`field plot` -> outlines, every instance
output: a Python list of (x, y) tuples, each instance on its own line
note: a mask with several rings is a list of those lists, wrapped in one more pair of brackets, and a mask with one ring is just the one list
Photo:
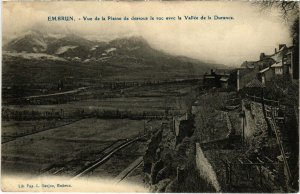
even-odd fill
[[(181, 103), (179, 98), (168, 98), (168, 99), (161, 97), (141, 97), (143, 98), (135, 97), (131, 97), (129, 98), (119, 98), (97, 99), (88, 100), (84, 101), (74, 102), (64, 105), (67, 107), (68, 106), (74, 106), (82, 108), (93, 109), (100, 109), (98, 108), (106, 109), (110, 109), (131, 110), (133, 109), (138, 110), (152, 110), (150, 109), (157, 110), (163, 110), (167, 107), (169, 107), (173, 109), (179, 109), (181, 104), (179, 103)], [(89, 105), (93, 104), (94, 106), (92, 107)]]
[[(40, 88), (32, 88), (33, 92), (27, 92), (18, 94), (22, 96), (14, 96), (16, 92), (24, 89), (24, 87), (16, 88), (4, 89), (4, 104), (31, 104), (35, 105), (48, 104), (59, 104), (71, 102), (78, 101), (93, 99), (119, 98), (121, 97), (125, 98), (138, 97), (177, 97), (184, 96), (190, 93), (193, 89), (199, 85), (199, 82), (187, 83), (183, 82), (173, 83), (165, 83), (153, 84), (138, 82), (134, 82), (135, 85), (126, 85), (126, 82), (122, 82), (118, 83), (108, 82), (109, 83), (95, 85), (85, 86), (74, 88), (66, 88), (62, 90), (55, 91), (51, 91), (46, 89)], [(25, 87), (27, 89), (29, 88)]]
[[(79, 119), (87, 116), (88, 117), (106, 114), (106, 117), (100, 116), (97, 118), (107, 118), (111, 116), (111, 118), (136, 118), (138, 119), (143, 118), (143, 115), (152, 115), (163, 116), (167, 110), (171, 114), (182, 114), (186, 112), (187, 108), (187, 101), (185, 98), (177, 97), (133, 97), (125, 98), (127, 97), (119, 98), (95, 99), (76, 101), (63, 104), (47, 105), (26, 105), (22, 106), (16, 105), (5, 106), (2, 108), (2, 112), (8, 120), (14, 119), (15, 120), (22, 120), (27, 119), (32, 120), (31, 112), (36, 112), (34, 119)], [(112, 116), (115, 112), (121, 113), (123, 117), (117, 116)], [(131, 116), (133, 115), (141, 116), (139, 118)]]
[(2, 168), (5, 172), (37, 174), (56, 168), (72, 169), (72, 173), (78, 171), (81, 167), (96, 159), (103, 150), (110, 146), (115, 142), (121, 142), (127, 139), (136, 137), (143, 131), (144, 123), (143, 119), (138, 121), (125, 119), (119, 120), (86, 119), (74, 123), (28, 136), (19, 138), (15, 140), (2, 145)]
[(178, 100), (179, 102), (180, 98), (168, 98), (168, 99), (161, 97), (133, 97), (127, 98), (123, 97), (120, 97), (116, 98), (94, 99), (93, 99), (77, 101), (61, 104), (57, 105), (58, 104), (48, 105), (26, 105), (22, 106), (16, 105), (4, 106), (11, 109), (28, 110), (43, 110), (60, 109), (58, 108), (69, 110), (75, 109), (82, 108), (92, 109), (101, 107), (110, 108), (134, 108), (132, 107), (141, 108), (164, 108), (166, 103), (173, 105), (177, 105), (176, 104)]
[(76, 121), (77, 120), (72, 119), (68, 120), (64, 119), (65, 120), (57, 120), (51, 119), (53, 120), (41, 120), (21, 121), (2, 121), (2, 140), (1, 142), (2, 144), (13, 140), (17, 138), (22, 137), (47, 130), (70, 124)]
[(160, 96), (158, 97), (165, 96), (181, 96), (186, 94), (192, 90), (193, 85), (197, 85), (197, 82), (196, 84), (186, 83), (173, 83), (171, 84), (150, 85), (148, 86), (135, 87), (129, 88), (123, 91), (124, 95), (129, 96), (149, 97), (155, 97)]

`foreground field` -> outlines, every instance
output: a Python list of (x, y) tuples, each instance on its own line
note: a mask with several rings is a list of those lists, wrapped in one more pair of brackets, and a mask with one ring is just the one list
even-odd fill
[(57, 166), (70, 168), (70, 165), (75, 168), (79, 164), (86, 163), (95, 160), (101, 152), (101, 151), (115, 142), (124, 140), (138, 136), (143, 131), (144, 125), (144, 120), (137, 121), (125, 119), (119, 120), (86, 119), (85, 119), (74, 123), (28, 136), (19, 138), (15, 140), (2, 145), (2, 166), (3, 172), (20, 173), (39, 174), (50, 169)]

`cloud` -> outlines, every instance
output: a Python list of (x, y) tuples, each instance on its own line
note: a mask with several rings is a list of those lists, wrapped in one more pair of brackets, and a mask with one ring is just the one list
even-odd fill
[[(106, 41), (119, 37), (136, 35), (143, 36), (155, 48), (177, 55), (182, 55), (199, 59), (205, 61), (229, 65), (230, 66), (240, 65), (245, 60), (257, 60), (260, 52), (273, 53), (275, 47), (280, 43), (292, 44), (289, 34), (289, 26), (282, 22), (278, 12), (274, 9), (269, 12), (260, 12), (259, 8), (247, 2), (227, 2), (223, 1), (205, 2), (122, 2), (59, 2), (3, 2), (3, 32), (4, 40), (9, 40), (29, 29), (37, 28), (45, 32), (58, 33), (76, 33), (86, 37)], [(160, 16), (158, 17), (179, 16), (203, 16), (207, 17), (208, 15), (212, 17), (216, 15), (221, 16), (229, 16), (234, 18), (234, 20), (201, 20), (161, 21), (97, 21), (87, 22), (77, 20), (85, 16), (106, 16), (122, 17), (126, 16), (130, 18), (133, 16), (139, 17)], [(47, 22), (48, 16), (61, 16), (75, 16), (76, 22)]]

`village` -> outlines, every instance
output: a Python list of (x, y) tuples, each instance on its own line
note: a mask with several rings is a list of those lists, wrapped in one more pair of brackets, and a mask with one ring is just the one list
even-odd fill
[(226, 88), (231, 85), (234, 85), (238, 91), (242, 88), (246, 87), (251, 86), (250, 82), (255, 82), (259, 81), (261, 84), (261, 86), (265, 86), (266, 82), (270, 81), (275, 77), (288, 77), (292, 80), (297, 80), (299, 76), (298, 70), (297, 61), (293, 54), (293, 46), (288, 47), (284, 44), (279, 44), (278, 52), (276, 47), (274, 54), (268, 55), (261, 53), (258, 61), (246, 61), (242, 63), (240, 68), (228, 70), (216, 69), (216, 73), (214, 70), (211, 70), (210, 74), (205, 73), (204, 78), (204, 85), (211, 87), (219, 87)]
[[(4, 21), (7, 30), (3, 33), (2, 74), (1, 143), (1, 190), (6, 191), (21, 191), (90, 192), (105, 192), (120, 191), (124, 192), (183, 193), (295, 193), (299, 191), (299, 8), (298, 3), (269, 1), (253, 2), (192, 1), (188, 3), (172, 2), (147, 2), (147, 6), (134, 2), (89, 2), (88, 6), (80, 2), (76, 5), (60, 2), (36, 5), (32, 2), (25, 6), (12, 2), (4, 4), (4, 17), (15, 21), (20, 17), (36, 19), (30, 15), (38, 7), (41, 11), (36, 12), (40, 17), (45, 17), (45, 21), (32, 20), (26, 25)], [(63, 4), (69, 12), (60, 16), (59, 3)], [(165, 20), (161, 22), (149, 22), (148, 19)], [(97, 20), (107, 20), (98, 26)], [(21, 182), (15, 185), (11, 184), (11, 180)]]
[[(254, 181), (259, 191), (264, 192), (292, 192), (298, 189), (298, 167), (298, 106), (299, 69), (294, 47), (288, 47), (284, 44), (280, 44), (278, 48), (275, 48), (274, 53), (269, 55), (261, 53), (258, 61), (246, 61), (241, 64), (241, 67), (233, 70), (211, 70), (210, 74), (205, 74), (203, 81), (204, 87), (210, 92), (196, 102), (200, 103), (197, 106), (202, 111), (201, 114), (208, 115), (215, 111), (217, 115), (222, 114), (229, 115), (227, 122), (228, 129), (230, 132), (227, 136), (228, 144), (235, 152), (219, 149), (225, 146), (224, 142), (225, 138), (211, 141), (212, 136), (217, 136), (220, 129), (217, 122), (208, 125), (211, 130), (211, 136), (207, 137), (209, 141), (204, 141), (202, 147), (209, 160), (216, 171), (216, 176), (220, 184), (226, 185), (227, 191), (232, 192), (240, 191), (243, 184), (245, 192), (253, 192), (249, 183)], [(209, 104), (213, 103), (212, 96), (218, 96), (213, 98), (222, 102), (220, 106), (212, 110), (205, 110), (200, 104)], [(226, 91), (231, 91), (232, 97), (226, 98), (223, 96)], [(218, 171), (220, 167), (224, 167), (226, 172)], [(224, 179), (220, 179), (223, 175)], [(251, 179), (251, 174), (254, 175)]]

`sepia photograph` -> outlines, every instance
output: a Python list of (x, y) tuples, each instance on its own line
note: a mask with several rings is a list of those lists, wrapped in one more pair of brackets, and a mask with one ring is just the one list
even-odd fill
[(2, 2), (1, 125), (1, 191), (6, 192), (88, 192), (191, 193), (299, 193), (299, 2), (295, 1), (40, 1), (29, 1), (6, 1)]

